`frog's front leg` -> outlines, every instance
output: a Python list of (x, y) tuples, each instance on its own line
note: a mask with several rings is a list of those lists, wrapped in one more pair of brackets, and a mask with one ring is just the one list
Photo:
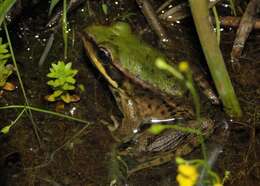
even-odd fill
[(131, 97), (121, 90), (116, 90), (112, 89), (112, 92), (116, 100), (118, 106), (123, 115), (123, 119), (119, 122), (112, 114), (111, 119), (113, 124), (112, 125), (107, 122), (103, 122), (111, 132), (115, 140), (122, 143), (128, 139), (131, 139), (134, 134), (134, 131), (138, 126), (140, 122), (138, 111), (137, 106), (136, 108), (136, 103)]

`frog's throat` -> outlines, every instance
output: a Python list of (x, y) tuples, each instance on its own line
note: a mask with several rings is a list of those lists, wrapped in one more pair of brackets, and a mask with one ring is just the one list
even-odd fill
[(112, 79), (107, 73), (105, 69), (102, 65), (100, 61), (100, 59), (98, 59), (98, 58), (95, 54), (95, 52), (93, 46), (91, 42), (86, 40), (84, 37), (82, 37), (84, 45), (84, 46), (87, 51), (86, 51), (89, 57), (96, 67), (100, 72), (114, 88), (118, 88), (119, 87), (117, 82)]

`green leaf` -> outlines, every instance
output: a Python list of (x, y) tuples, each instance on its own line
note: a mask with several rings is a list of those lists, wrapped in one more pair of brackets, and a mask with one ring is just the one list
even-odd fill
[(56, 100), (56, 98), (63, 94), (63, 91), (59, 90), (55, 90), (57, 91), (54, 91), (54, 93), (48, 96), (47, 95), (47, 100), (51, 102), (57, 101)]
[(148, 130), (150, 133), (151, 131), (151, 133), (156, 135), (160, 133), (167, 128), (166, 127), (166, 126), (158, 124), (155, 124), (151, 126)]
[(0, 36), (0, 87), (4, 86), (8, 77), (12, 74), (13, 70), (14, 69), (9, 67), (12, 65), (4, 65), (7, 63), (7, 59), (11, 57), (11, 55), (8, 50), (8, 44), (2, 44), (2, 39)]
[(51, 94), (55, 97), (61, 96), (60, 95), (64, 92), (60, 90), (57, 90), (53, 92), (55, 93)]
[(47, 100), (50, 102), (52, 102), (56, 101), (56, 97), (52, 94), (52, 95), (47, 96)]
[(108, 8), (107, 4), (103, 3), (102, 4), (102, 9), (105, 15), (109, 14), (108, 13)]
[(55, 81), (51, 80), (47, 82), (48, 85), (53, 86), (54, 86), (54, 82)]
[(12, 125), (7, 125), (9, 126), (5, 126), (3, 129), (2, 127), (1, 131), (4, 135), (5, 134), (9, 133), (10, 129)]
[(75, 88), (75, 86), (71, 85), (70, 85), (66, 83), (66, 85), (65, 83), (62, 87), (63, 90), (74, 90)]
[(65, 67), (66, 70), (70, 70), (72, 65), (71, 61), (70, 63), (67, 63)]
[(81, 92), (84, 92), (85, 90), (85, 86), (82, 84), (78, 85), (78, 86)]
[(78, 70), (71, 70), (72, 76), (75, 76), (78, 72)]
[(61, 96), (61, 99), (66, 103), (70, 103), (71, 101), (71, 96), (69, 94), (65, 94)]
[(175, 161), (176, 161), (177, 164), (183, 164), (187, 163), (187, 161), (180, 157), (176, 157)]
[(51, 2), (48, 15), (50, 16), (54, 8), (58, 3), (60, 0), (51, 0)]
[(14, 4), (16, 1), (17, 0), (5, 0), (1, 2), (0, 3), (0, 27), (6, 15), (11, 8)]
[(66, 82), (73, 84), (77, 83), (76, 82), (76, 80), (72, 77), (70, 76), (66, 78)]

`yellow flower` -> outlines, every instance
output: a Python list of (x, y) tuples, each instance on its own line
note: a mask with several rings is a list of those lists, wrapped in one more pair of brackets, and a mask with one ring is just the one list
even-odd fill
[(179, 186), (193, 186), (194, 184), (194, 182), (190, 179), (180, 174), (178, 174), (176, 178), (176, 179), (179, 184)]
[(196, 168), (194, 166), (186, 164), (182, 164), (178, 166), (178, 173), (179, 173), (176, 178), (176, 179), (178, 182), (180, 186), (191, 186), (195, 185), (198, 177), (198, 174)]
[(189, 66), (188, 62), (184, 61), (180, 62), (178, 66), (180, 71), (183, 72), (187, 72), (189, 70)]

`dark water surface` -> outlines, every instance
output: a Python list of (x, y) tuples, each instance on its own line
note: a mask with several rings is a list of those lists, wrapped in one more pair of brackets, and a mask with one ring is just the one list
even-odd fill
[[(108, 15), (104, 15), (101, 8), (101, 1), (90, 1), (69, 14), (69, 46), (68, 61), (73, 62), (73, 67), (79, 70), (77, 78), (79, 84), (83, 84), (85, 88), (84, 92), (77, 91), (81, 98), (80, 102), (66, 105), (62, 113), (63, 113), (95, 123), (75, 138), (71, 139), (85, 125), (79, 123), (41, 113), (32, 112), (34, 119), (38, 126), (43, 144), (40, 149), (33, 130), (31, 122), (25, 114), (8, 134), (0, 137), (0, 185), (21, 186), (35, 185), (44, 186), (52, 185), (57, 186), (85, 186), (108, 185), (108, 164), (112, 146), (115, 143), (109, 132), (103, 124), (103, 121), (112, 122), (109, 116), (114, 115), (119, 119), (123, 116), (119, 111), (104, 80), (90, 64), (84, 52), (78, 33), (86, 26), (93, 23), (107, 24), (114, 21), (121, 20), (128, 21), (134, 28), (137, 33), (141, 33), (143, 38), (153, 45), (157, 45), (156, 37), (149, 28), (145, 20), (134, 1), (115, 1), (110, 0), (104, 1), (108, 6)], [(234, 186), (239, 185), (258, 185), (260, 177), (260, 168), (259, 164), (260, 144), (259, 121), (260, 71), (259, 67), (260, 57), (260, 36), (258, 32), (253, 32), (249, 38), (241, 60), (241, 68), (237, 71), (233, 71), (229, 61), (229, 56), (235, 34), (235, 30), (226, 29), (222, 34), (222, 47), (229, 71), (244, 114), (243, 118), (229, 122), (230, 136), (223, 146), (223, 152), (219, 156), (215, 165), (217, 172), (221, 175), (227, 170), (231, 171), (231, 176), (226, 185)], [(63, 59), (63, 41), (61, 28), (57, 28), (54, 32), (54, 43), (43, 65), (39, 67), (38, 62), (51, 32), (44, 28), (47, 22), (48, 4), (43, 1), (27, 10), (18, 17), (14, 23), (9, 24), (9, 29), (16, 58), (30, 104), (36, 107), (55, 110), (55, 103), (48, 103), (43, 98), (51, 92), (48, 88), (46, 75), (52, 62)], [(176, 165), (172, 162), (167, 164), (137, 173), (129, 178), (129, 185), (137, 186), (142, 185), (175, 185)], [(197, 40), (192, 29), (186, 28), (194, 26), (188, 21), (181, 25), (169, 26), (171, 33), (175, 31), (174, 39), (185, 44), (181, 47), (187, 47), (186, 51), (191, 51), (189, 55), (193, 54), (198, 58), (202, 57), (198, 42), (194, 45)], [(19, 87), (13, 92), (5, 92), (0, 99), (0, 105), (25, 104), (16, 75), (12, 75), (10, 81), (14, 83)], [(2, 127), (14, 120), (19, 113), (19, 110), (1, 110), (0, 126)], [(208, 109), (203, 113), (213, 113), (222, 109), (211, 106), (206, 100), (201, 103)], [(199, 148), (185, 158), (189, 159), (201, 157), (201, 153)], [(208, 143), (209, 149), (213, 146), (219, 134), (214, 134)], [(173, 57), (181, 58), (183, 49), (176, 47), (176, 51), (181, 51)], [(193, 37), (194, 41), (189, 42)]]

